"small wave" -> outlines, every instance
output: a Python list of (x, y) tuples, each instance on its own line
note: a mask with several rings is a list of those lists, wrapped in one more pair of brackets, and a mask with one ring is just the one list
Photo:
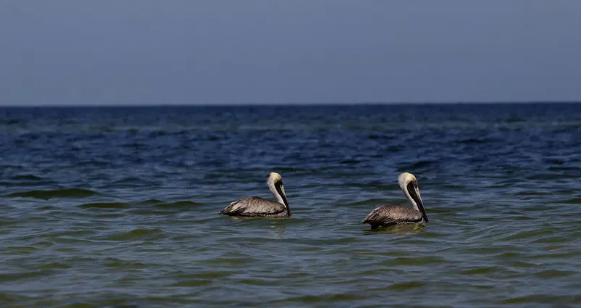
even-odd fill
[(402, 265), (415, 266), (428, 265), (445, 263), (447, 261), (441, 257), (431, 256), (427, 256), (425, 257), (400, 257), (393, 260), (389, 260), (384, 262), (383, 261), (384, 265)]
[(412, 163), (406, 164), (402, 164), (401, 168), (398, 168), (398, 171), (402, 172), (410, 170), (424, 170), (429, 168), (435, 165), (437, 161), (429, 160), (419, 160), (417, 161)]
[(296, 303), (300, 302), (307, 303), (318, 303), (323, 302), (330, 303), (328, 302), (349, 301), (363, 299), (363, 297), (358, 295), (353, 294), (337, 293), (338, 294), (315, 295), (308, 295), (289, 298), (289, 302), (293, 302)]
[(48, 271), (28, 271), (26, 272), (16, 272), (0, 273), (0, 282), (8, 282), (17, 280), (35, 278), (46, 275)]
[(192, 280), (197, 279), (218, 279), (230, 276), (236, 273), (229, 271), (208, 271), (204, 272), (188, 274), (181, 274), (177, 276), (178, 278), (183, 279), (188, 279)]
[(127, 177), (120, 179), (113, 182), (111, 183), (114, 185), (120, 184), (124, 184), (133, 183), (142, 182), (142, 179), (141, 179), (137, 177)]
[(354, 165), (359, 163), (363, 161), (355, 159), (354, 159), (344, 159), (346, 160), (342, 160), (341, 159), (340, 164), (349, 165)]
[(205, 280), (189, 280), (185, 281), (181, 281), (173, 284), (172, 286), (179, 287), (194, 287), (203, 286), (211, 284), (211, 281)]
[(556, 243), (563, 243), (564, 239), (562, 236), (551, 236), (549, 237), (544, 237), (534, 241), (532, 242), (537, 243), (545, 243), (549, 244)]
[(98, 193), (91, 190), (75, 188), (65, 188), (67, 189), (43, 190), (37, 190), (18, 192), (12, 193), (7, 196), (10, 197), (18, 197), (29, 198), (42, 199), (46, 200), (54, 198), (83, 198), (95, 195)]
[(155, 206), (160, 207), (191, 207), (201, 205), (201, 203), (195, 202), (188, 200), (180, 200), (182, 201), (177, 201), (168, 203), (162, 202), (154, 204)]
[(258, 279), (252, 278), (248, 278), (250, 279), (242, 279), (238, 281), (238, 283), (248, 285), (260, 286), (271, 285), (273, 284), (273, 282), (268, 280)]
[(156, 199), (149, 199), (142, 201), (137, 204), (148, 205), (153, 205), (161, 203), (163, 203), (163, 201)]
[(564, 295), (563, 296), (557, 295), (535, 294), (529, 295), (509, 298), (502, 301), (501, 304), (521, 304), (532, 303), (545, 304), (553, 303), (561, 305), (565, 305), (566, 303), (575, 304), (579, 304), (581, 299), (579, 295), (574, 295), (570, 296)]
[(352, 202), (342, 204), (345, 206), (365, 206), (363, 207), (370, 206), (375, 206), (381, 204), (388, 204), (392, 203), (391, 200), (385, 199), (371, 198), (373, 199), (369, 199)]
[(147, 200), (141, 201), (137, 203), (137, 204), (145, 206), (164, 207), (164, 208), (179, 207), (191, 207), (195, 206), (202, 205), (202, 203), (196, 202), (189, 200), (183, 200), (168, 202), (157, 199), (149, 199)]
[(559, 202), (562, 203), (569, 204), (573, 204), (580, 205), (581, 203), (581, 198), (579, 197), (575, 197), (568, 199), (564, 199)]
[(111, 209), (116, 209), (127, 208), (130, 206), (129, 205), (125, 203), (115, 202), (97, 202), (95, 203), (87, 203), (79, 205), (79, 207), (84, 208), (92, 208)]
[(3, 253), (9, 255), (23, 255), (32, 253), (37, 251), (38, 249), (37, 247), (31, 246), (10, 246), (6, 247), (3, 247)]
[(178, 211), (189, 210), (201, 204), (192, 201), (186, 200), (171, 202), (156, 201), (154, 200), (150, 202), (141, 202), (132, 210), (134, 214), (145, 215), (154, 215), (170, 213), (170, 211)]
[(160, 229), (155, 229), (137, 228), (139, 229), (134, 229), (130, 231), (117, 233), (111, 235), (106, 238), (107, 240), (122, 241), (129, 241), (147, 239), (160, 237), (164, 232)]
[(124, 260), (116, 258), (108, 258), (105, 260), (105, 264), (107, 267), (114, 268), (119, 268), (128, 270), (131, 269), (139, 269), (144, 268), (147, 266), (143, 263), (138, 261), (128, 260)]
[(467, 275), (484, 275), (492, 273), (498, 270), (497, 268), (491, 267), (478, 267), (474, 268), (462, 271), (461, 273)]
[(27, 122), (26, 121), (22, 119), (10, 118), (8, 119), (4, 119), (0, 120), (0, 124), (5, 125), (15, 125), (23, 123)]
[(88, 203), (80, 204), (79, 207), (84, 208), (107, 209), (121, 209), (128, 208), (130, 204), (118, 202), (95, 202), (93, 203)]
[(517, 232), (510, 235), (504, 238), (506, 240), (519, 240), (533, 238), (538, 237), (549, 234), (553, 234), (554, 231), (553, 228), (541, 228), (543, 229), (530, 230)]
[(457, 143), (464, 144), (481, 144), (485, 143), (490, 142), (490, 139), (484, 138), (465, 138), (467, 139), (462, 139), (457, 141)]
[(46, 262), (48, 263), (43, 263), (39, 265), (35, 266), (41, 270), (47, 271), (52, 270), (57, 270), (70, 268), (70, 265), (64, 263), (58, 262)]
[(12, 179), (17, 180), (23, 180), (38, 181), (42, 180), (42, 178), (34, 175), (26, 174), (24, 175), (19, 175), (12, 177)]
[(572, 271), (552, 270), (545, 270), (535, 273), (535, 276), (543, 278), (548, 278), (546, 279), (552, 278), (570, 276), (575, 274), (577, 273)]
[(389, 153), (400, 152), (402, 149), (402, 147), (393, 145), (391, 146), (387, 146), (384, 150), (384, 152)]
[(247, 257), (218, 257), (220, 258), (211, 259), (204, 261), (208, 264), (216, 266), (239, 266), (237, 265), (243, 266), (246, 264), (250, 263), (254, 259)]
[(15, 303), (19, 302), (20, 303), (24, 302), (27, 298), (23, 296), (14, 294), (15, 293), (8, 293), (0, 292), (0, 302), (6, 305), (6, 304), (11, 303)]
[(386, 289), (398, 291), (410, 290), (411, 289), (420, 288), (424, 286), (425, 284), (424, 282), (416, 281), (409, 281), (407, 282), (402, 282), (393, 284), (387, 287)]

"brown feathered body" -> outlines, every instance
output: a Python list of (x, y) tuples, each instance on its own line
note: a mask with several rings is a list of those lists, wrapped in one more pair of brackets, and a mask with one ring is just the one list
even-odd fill
[(264, 199), (259, 197), (250, 197), (242, 199), (230, 203), (230, 204), (219, 213), (231, 216), (244, 216), (248, 217), (267, 216), (279, 217), (288, 216), (288, 210), (286, 206), (278, 202)]
[(412, 208), (394, 205), (384, 205), (376, 208), (369, 213), (362, 222), (365, 223), (370, 224), (372, 229), (375, 229), (379, 227), (385, 227), (393, 225), (425, 222), (421, 212)]

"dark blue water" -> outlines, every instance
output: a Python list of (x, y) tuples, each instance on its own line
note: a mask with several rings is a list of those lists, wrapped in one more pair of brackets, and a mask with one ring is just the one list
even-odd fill
[[(257, 107), (50, 108), (0, 108), (0, 304), (32, 306), (94, 305), (133, 306), (254, 304), (279, 306), (292, 305), (360, 306), (364, 305), (491, 306), (510, 304), (529, 306), (578, 306), (580, 302), (580, 104), (489, 104), (485, 105), (434, 105)], [(396, 228), (375, 232), (359, 221), (379, 203), (406, 202), (395, 181), (402, 170), (416, 174), (430, 222), (426, 227)], [(256, 195), (271, 198), (264, 181), (270, 170), (281, 172), (293, 214), (289, 219), (241, 219), (217, 215), (219, 210), (238, 197)]]

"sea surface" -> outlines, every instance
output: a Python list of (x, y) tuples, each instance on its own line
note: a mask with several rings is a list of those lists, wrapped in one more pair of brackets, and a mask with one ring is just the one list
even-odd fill
[[(580, 103), (548, 104), (475, 104), (308, 106), (50, 108), (0, 108), (0, 306), (51, 307), (257, 306), (262, 307), (307, 306), (437, 306), (462, 307), (485, 306), (574, 307), (580, 305)], [(430, 223), (425, 226), (406, 226), (374, 231), (360, 222), (371, 209), (383, 203), (408, 204), (397, 184), (397, 175), (405, 170), (416, 174)], [(269, 171), (281, 172), (293, 216), (289, 218), (235, 218), (217, 214), (229, 202), (245, 196), (272, 197), (265, 183)]]

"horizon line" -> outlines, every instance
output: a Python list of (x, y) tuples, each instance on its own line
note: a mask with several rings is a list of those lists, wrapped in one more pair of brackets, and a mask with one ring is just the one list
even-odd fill
[(218, 103), (199, 103), (195, 102), (191, 103), (157, 103), (153, 102), (137, 103), (101, 103), (79, 104), (55, 104), (51, 103), (47, 104), (8, 104), (6, 105), (0, 104), (0, 108), (33, 108), (56, 107), (88, 107), (92, 108), (101, 107), (242, 107), (265, 106), (303, 106), (307, 107), (312, 106), (360, 106), (389, 105), (480, 105), (503, 104), (581, 104), (581, 100), (531, 100), (529, 101), (433, 101), (411, 102), (400, 102), (372, 101), (362, 102), (289, 102), (285, 103), (271, 102)]

